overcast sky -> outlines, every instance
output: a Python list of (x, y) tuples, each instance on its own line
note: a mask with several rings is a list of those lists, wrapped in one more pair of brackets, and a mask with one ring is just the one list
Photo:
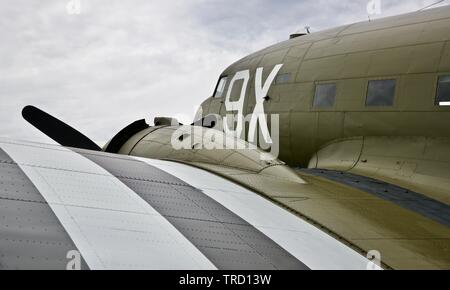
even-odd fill
[[(43, 142), (50, 141), (21, 118), (21, 110), (25, 105), (32, 104), (45, 110), (70, 124), (97, 142), (105, 142), (126, 125), (138, 119), (146, 118), (150, 123), (155, 116), (176, 116), (183, 122), (191, 121), (196, 107), (211, 94), (220, 72), (233, 62), (250, 53), (288, 38), (290, 34), (308, 25), (313, 32), (335, 26), (367, 20), (367, 0), (342, 1), (304, 0), (148, 0), (71, 0), (81, 2), (81, 14), (69, 14), (67, 8), (68, 0), (31, 1), (27, 0), (0, 0), (0, 136)], [(374, 18), (415, 11), (436, 1), (426, 0), (381, 0), (382, 14)]]

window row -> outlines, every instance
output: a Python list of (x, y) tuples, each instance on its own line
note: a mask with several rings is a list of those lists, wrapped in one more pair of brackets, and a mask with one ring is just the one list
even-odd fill
[[(370, 80), (368, 84), (366, 99), (366, 106), (393, 106), (395, 97), (396, 85), (396, 79), (386, 79), (384, 80)], [(327, 83), (325, 84), (320, 84), (316, 85), (313, 103), (313, 107), (320, 108), (328, 108), (334, 106), (336, 97), (337, 90), (336, 83)], [(445, 76), (439, 76), (438, 81), (435, 104), (439, 106), (450, 106), (450, 75)], [(223, 97), (227, 83), (228, 77), (221, 77), (214, 94), (215, 99)], [(290, 76), (288, 73), (277, 76), (276, 83), (283, 83), (288, 81)]]
[[(366, 99), (366, 106), (393, 106), (394, 102), (396, 86), (396, 80), (392, 79), (388, 79), (384, 80), (370, 80), (368, 84)], [(313, 107), (322, 108), (333, 107), (335, 102), (336, 94), (336, 83), (328, 83), (326, 84), (320, 84), (316, 85), (315, 95), (314, 96)], [(450, 76), (441, 76), (438, 80), (436, 99), (435, 104), (439, 106), (450, 106)]]

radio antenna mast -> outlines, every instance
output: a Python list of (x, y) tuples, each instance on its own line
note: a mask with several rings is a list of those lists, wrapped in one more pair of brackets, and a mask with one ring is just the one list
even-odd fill
[(440, 0), (432, 4), (426, 6), (418, 10), (419, 11), (417, 12), (422, 11), (429, 8), (441, 3), (445, 1), (446, 0)]

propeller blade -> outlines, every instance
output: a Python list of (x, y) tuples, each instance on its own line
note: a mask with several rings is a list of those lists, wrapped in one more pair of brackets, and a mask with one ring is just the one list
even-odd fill
[(102, 149), (90, 139), (78, 131), (65, 123), (43, 111), (33, 106), (27, 106), (23, 108), (22, 113), (23, 118), (36, 128), (59, 144), (64, 146), (97, 151), (101, 151)]
[(111, 139), (111, 141), (107, 145), (105, 149), (105, 152), (112, 153), (118, 153), (119, 151), (126, 142), (133, 136), (139, 132), (148, 128), (150, 126), (146, 123), (145, 119), (142, 119), (134, 122), (123, 129)]

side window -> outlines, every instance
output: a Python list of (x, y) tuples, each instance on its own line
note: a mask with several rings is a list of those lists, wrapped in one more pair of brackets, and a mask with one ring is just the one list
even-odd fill
[(366, 106), (391, 106), (394, 104), (394, 100), (396, 87), (396, 80), (373, 80), (369, 81), (366, 101)]
[(438, 80), (437, 92), (436, 99), (436, 105), (443, 106), (450, 106), (450, 76), (440, 76)]
[(276, 77), (275, 84), (281, 84), (289, 82), (291, 77), (291, 73), (287, 73), (285, 74), (281, 74)]
[(320, 84), (316, 85), (316, 89), (313, 104), (314, 107), (324, 108), (325, 107), (333, 107), (335, 102), (336, 94), (336, 84), (332, 83), (334, 84)]
[(221, 98), (223, 96), (223, 92), (224, 93), (228, 78), (225, 76), (226, 77), (221, 77), (217, 86), (216, 90), (214, 94), (214, 98)]

